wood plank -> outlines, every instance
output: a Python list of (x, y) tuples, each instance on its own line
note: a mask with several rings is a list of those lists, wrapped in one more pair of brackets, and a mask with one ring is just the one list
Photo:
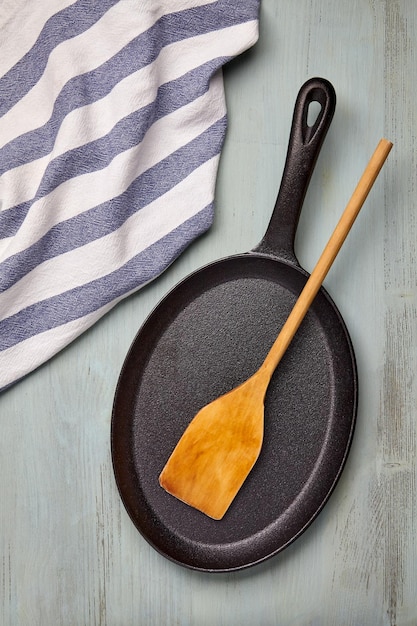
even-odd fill
[[(13, 626), (60, 625), (158, 626), (162, 624), (235, 626), (270, 625), (414, 626), (417, 622), (416, 459), (417, 356), (416, 183), (417, 15), (414, 0), (352, 0), (282, 2), (262, 0), (261, 38), (256, 48), (231, 64), (225, 74), (230, 123), (219, 174), (215, 226), (197, 242), (156, 282), (123, 303), (55, 359), (0, 396), (1, 436), (0, 445), (0, 623)], [(356, 351), (360, 380), (360, 404), (355, 437), (347, 466), (331, 500), (309, 530), (281, 555), (247, 572), (210, 576), (182, 569), (156, 553), (136, 531), (120, 503), (111, 468), (109, 432), (112, 401), (120, 367), (138, 327), (157, 301), (182, 277), (211, 259), (250, 249), (259, 242), (268, 223), (282, 171), (295, 96), (304, 80), (318, 74), (333, 82), (338, 96), (337, 111), (308, 193), (297, 237), (297, 254), (304, 267), (311, 270), (379, 137), (386, 135), (395, 147), (345, 246), (325, 282), (348, 325)]]

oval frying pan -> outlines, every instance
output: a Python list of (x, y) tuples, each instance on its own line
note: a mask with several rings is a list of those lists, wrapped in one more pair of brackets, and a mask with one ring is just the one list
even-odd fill
[[(122, 500), (134, 524), (151, 545), (166, 557), (184, 566), (204, 571), (221, 572), (241, 569), (262, 561), (282, 550), (305, 530), (322, 509), (335, 486), (346, 460), (354, 428), (357, 404), (357, 377), (353, 348), (341, 315), (325, 290), (321, 289), (270, 383), (265, 402), (265, 427), (264, 442), (259, 459), (223, 519), (215, 521), (171, 496), (159, 486), (158, 477), (170, 454), (190, 421), (201, 407), (245, 380), (259, 367), (288, 315), (309, 275), (300, 266), (294, 253), (294, 239), (300, 211), (316, 160), (334, 113), (335, 95), (332, 85), (326, 79), (310, 79), (301, 89), (296, 101), (287, 157), (277, 201), (265, 237), (254, 250), (217, 261), (197, 271), (180, 283), (157, 305), (136, 336), (122, 368), (114, 400), (111, 437), (114, 472)], [(321, 110), (313, 127), (307, 124), (310, 102), (320, 102)]]

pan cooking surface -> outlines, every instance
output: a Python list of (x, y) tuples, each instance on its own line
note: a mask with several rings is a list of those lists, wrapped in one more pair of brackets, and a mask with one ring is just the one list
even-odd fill
[(158, 476), (187, 425), (201, 407), (246, 379), (259, 367), (288, 315), (306, 279), (303, 271), (273, 259), (251, 253), (215, 263), (191, 276), (164, 299), (146, 322), (131, 348), (121, 374), (113, 412), (112, 447), (116, 478), (125, 506), (139, 530), (152, 545), (166, 556), (182, 564), (199, 569), (219, 571), (242, 568), (271, 556), (297, 537), (319, 512), (333, 489), (344, 463), (350, 443), (356, 410), (356, 376), (353, 354), (345, 327), (334, 305), (322, 289), (271, 380), (265, 403), (265, 437), (260, 457), (223, 519), (215, 521), (171, 496), (159, 486)]

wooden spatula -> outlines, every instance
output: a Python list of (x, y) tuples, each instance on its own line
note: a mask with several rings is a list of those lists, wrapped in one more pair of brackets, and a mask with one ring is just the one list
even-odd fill
[(264, 423), (264, 397), (272, 375), (306, 314), (354, 222), (392, 147), (392, 143), (382, 138), (364, 172), (341, 218), (280, 333), (258, 371), (245, 382), (201, 409), (188, 426), (167, 462), (159, 478), (160, 485), (173, 496), (217, 520), (222, 518), (257, 460), (262, 446)]

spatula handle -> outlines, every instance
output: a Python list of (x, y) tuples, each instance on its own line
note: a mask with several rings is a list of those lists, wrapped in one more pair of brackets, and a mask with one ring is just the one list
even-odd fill
[(385, 139), (381, 139), (364, 172), (336, 227), (304, 287), (280, 333), (269, 352), (263, 364), (262, 369), (269, 371), (271, 376), (277, 366), (300, 325), (317, 293), (349, 232), (375, 181), (392, 147), (392, 143)]

